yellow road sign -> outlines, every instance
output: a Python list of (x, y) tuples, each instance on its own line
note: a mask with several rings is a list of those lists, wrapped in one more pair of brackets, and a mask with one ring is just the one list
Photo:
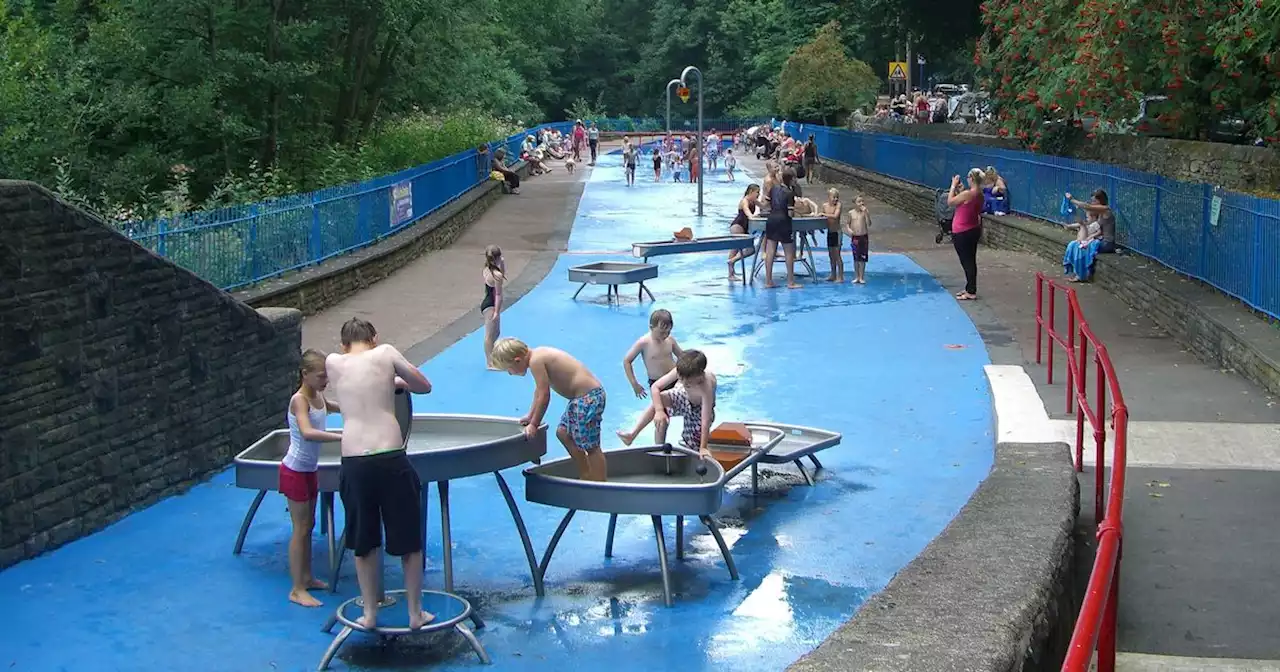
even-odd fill
[(679, 87), (676, 92), (678, 96), (683, 102), (687, 103), (690, 97), (690, 92), (689, 88), (685, 87)]
[(888, 70), (889, 74), (889, 79), (897, 81), (898, 80), (905, 81), (907, 78), (907, 62), (890, 62)]

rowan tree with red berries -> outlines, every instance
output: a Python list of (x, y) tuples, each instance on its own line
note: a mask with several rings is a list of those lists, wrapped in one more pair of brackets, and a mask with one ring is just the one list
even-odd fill
[(983, 35), (979, 38), (974, 57), (982, 84), (991, 93), (1001, 134), (1018, 136), (1031, 150), (1038, 150), (1056, 121), (1080, 127), (1086, 118), (1105, 123), (1135, 118), (1144, 96), (1163, 95), (1169, 97), (1156, 121), (1182, 138), (1203, 138), (1214, 124), (1231, 117), (1245, 120), (1250, 134), (1276, 144), (1280, 125), (1280, 0), (986, 0), (982, 6)]

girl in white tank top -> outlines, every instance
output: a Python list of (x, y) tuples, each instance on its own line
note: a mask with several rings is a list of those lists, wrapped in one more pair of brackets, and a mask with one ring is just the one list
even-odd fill
[(325, 583), (314, 578), (311, 568), (311, 540), (318, 489), (317, 469), (322, 443), (341, 441), (341, 434), (325, 431), (328, 411), (339, 412), (339, 407), (325, 398), (323, 392), (328, 383), (324, 354), (314, 350), (307, 350), (302, 357), (300, 388), (292, 397), (287, 415), (290, 443), (279, 469), (280, 491), (287, 497), (293, 529), (288, 550), (292, 583), (289, 599), (302, 606), (316, 607), (322, 604), (308, 592), (313, 588), (328, 588)]

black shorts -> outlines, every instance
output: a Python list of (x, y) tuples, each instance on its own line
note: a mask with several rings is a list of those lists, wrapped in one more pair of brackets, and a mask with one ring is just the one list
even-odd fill
[(422, 484), (404, 449), (371, 455), (341, 458), (340, 494), (345, 511), (346, 525), (346, 547), (362, 558), (383, 544), (383, 528), (386, 532), (385, 552), (396, 557), (423, 550), (422, 527)]
[[(672, 389), (676, 386), (676, 381), (673, 381), (672, 383), (661, 389), (661, 391), (667, 391)], [(656, 383), (658, 379), (649, 378), (649, 386), (652, 387)]]
[(851, 249), (854, 260), (864, 262), (868, 261), (869, 255), (869, 235), (857, 235), (851, 237)]
[(765, 236), (768, 239), (783, 244), (794, 244), (795, 239), (792, 220), (788, 217), (783, 216), (779, 217), (771, 215), (766, 221)]
[(841, 247), (841, 232), (838, 230), (828, 230), (827, 235), (827, 248), (837, 248)]

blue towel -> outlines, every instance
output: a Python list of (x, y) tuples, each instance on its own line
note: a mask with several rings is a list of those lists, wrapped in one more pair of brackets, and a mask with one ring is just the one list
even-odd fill
[(1091, 277), (1100, 245), (1100, 240), (1094, 240), (1082, 245), (1077, 241), (1071, 241), (1068, 245), (1064, 254), (1063, 261), (1064, 271), (1069, 274), (1073, 274), (1081, 280), (1087, 280)]
[(1060, 216), (1068, 220), (1075, 212), (1075, 205), (1064, 195), (1060, 205)]

